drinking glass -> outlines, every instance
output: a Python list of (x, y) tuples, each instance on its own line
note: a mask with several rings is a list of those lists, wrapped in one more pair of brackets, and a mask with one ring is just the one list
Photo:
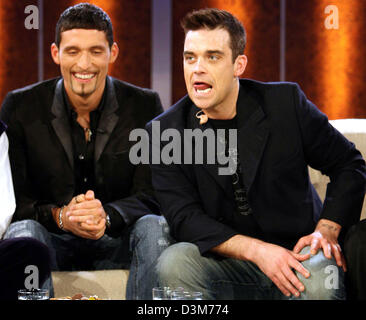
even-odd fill
[(203, 294), (200, 292), (190, 292), (179, 289), (176, 289), (171, 292), (171, 300), (203, 300)]
[(22, 290), (18, 290), (18, 300), (49, 300), (49, 291), (45, 289), (34, 289), (30, 290), (24, 289), (20, 289)]
[(191, 292), (191, 299), (194, 300), (203, 300), (203, 296), (202, 292)]
[(152, 290), (152, 296), (153, 300), (170, 300), (171, 291), (169, 287), (154, 287)]
[(171, 293), (171, 300), (185, 300), (184, 290), (179, 290), (179, 289), (177, 290), (173, 290)]

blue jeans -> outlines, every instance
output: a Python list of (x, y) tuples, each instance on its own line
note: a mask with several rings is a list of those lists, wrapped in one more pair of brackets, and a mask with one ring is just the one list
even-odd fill
[[(51, 262), (51, 271), (58, 271), (96, 270), (119, 269), (125, 269), (130, 268), (130, 274), (127, 285), (126, 299), (151, 299), (151, 295), (152, 288), (157, 282), (157, 277), (154, 266), (161, 252), (169, 245), (165, 239), (168, 239), (166, 223), (164, 218), (154, 215), (146, 215), (139, 219), (132, 227), (130, 231), (118, 238), (113, 238), (106, 235), (97, 240), (84, 239), (76, 236), (71, 233), (55, 234), (50, 232), (35, 220), (25, 220), (12, 223), (5, 234), (4, 238), (30, 237), (38, 240), (45, 244), (50, 250)], [(52, 297), (54, 291), (51, 277), (43, 284), (42, 288), (48, 289)]]
[(169, 246), (172, 241), (172, 239), (169, 234), (169, 228), (165, 219), (161, 216), (148, 215), (141, 218), (136, 222), (130, 238), (130, 247), (133, 252), (132, 260), (126, 294), (127, 299), (142, 300), (152, 300), (152, 288), (158, 286), (158, 282), (156, 270), (157, 261), (162, 252)]
[[(276, 286), (254, 263), (228, 258), (220, 258), (214, 255), (202, 256), (195, 244), (180, 242), (171, 246), (164, 251), (158, 260), (157, 271), (160, 285), (173, 288), (182, 287), (189, 291), (199, 291), (203, 293), (204, 299), (215, 299), (272, 300), (283, 300), (288, 299)], [(302, 263), (305, 268), (310, 272), (311, 276), (307, 279), (296, 272), (297, 276), (306, 288), (298, 299), (322, 300), (333, 299), (345, 300), (344, 275), (343, 270), (337, 266), (335, 260), (325, 258), (320, 249), (317, 254)], [(309, 253), (309, 247), (305, 247), (301, 253)]]

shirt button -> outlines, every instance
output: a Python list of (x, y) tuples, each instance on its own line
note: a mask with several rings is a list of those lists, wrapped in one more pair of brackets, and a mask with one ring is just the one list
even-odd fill
[(84, 155), (82, 154), (79, 155), (79, 160), (84, 160)]

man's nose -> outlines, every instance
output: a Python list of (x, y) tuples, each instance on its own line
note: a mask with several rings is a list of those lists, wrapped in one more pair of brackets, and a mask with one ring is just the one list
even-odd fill
[(80, 56), (77, 63), (80, 68), (84, 70), (88, 69), (91, 63), (91, 58), (88, 52), (82, 52)]
[(202, 58), (198, 58), (194, 66), (194, 72), (199, 73), (204, 73), (206, 71), (205, 66), (204, 60)]

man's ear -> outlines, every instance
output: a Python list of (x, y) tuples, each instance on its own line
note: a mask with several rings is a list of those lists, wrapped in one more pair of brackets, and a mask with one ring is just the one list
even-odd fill
[(59, 53), (59, 49), (55, 43), (52, 43), (51, 48), (51, 55), (54, 62), (58, 65), (60, 64)]
[(246, 55), (239, 55), (236, 59), (234, 63), (234, 76), (237, 77), (241, 76), (244, 72), (246, 68), (248, 60)]
[(114, 63), (116, 60), (118, 56), (119, 52), (119, 48), (116, 42), (114, 42), (111, 47), (110, 52), (111, 50), (111, 54), (109, 63)]

